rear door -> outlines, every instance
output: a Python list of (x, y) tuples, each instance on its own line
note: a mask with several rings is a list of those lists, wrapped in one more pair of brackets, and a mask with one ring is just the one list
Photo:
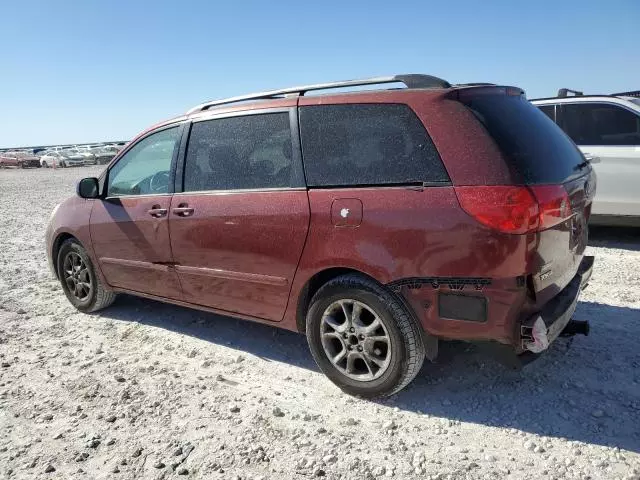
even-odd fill
[(580, 103), (564, 103), (560, 105), (559, 124), (590, 160), (596, 172), (598, 181), (598, 189), (593, 206), (593, 214), (623, 216), (640, 216), (640, 132), (640, 114), (619, 104), (600, 102)]
[(292, 282), (306, 238), (309, 222), (309, 204), (303, 178), (297, 129), (296, 109), (294, 107), (216, 117), (193, 122), (185, 155), (182, 193), (176, 193), (172, 201), (170, 215), (171, 244), (177, 271), (186, 301), (221, 310), (274, 321), (281, 321), (287, 303)]
[(105, 198), (95, 201), (91, 214), (90, 229), (93, 247), (101, 269), (109, 285), (152, 295), (177, 299), (181, 299), (181, 291), (175, 271), (171, 265), (173, 261), (170, 247), (168, 217), (173, 187), (173, 166), (176, 160), (182, 126), (174, 126), (152, 133), (139, 140), (109, 169), (105, 184)]

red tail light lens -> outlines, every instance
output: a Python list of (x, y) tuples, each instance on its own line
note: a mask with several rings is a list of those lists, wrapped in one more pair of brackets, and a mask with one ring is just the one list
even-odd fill
[(570, 200), (563, 186), (559, 185), (552, 186), (473, 186), (455, 187), (455, 191), (462, 208), (479, 222), (493, 229), (512, 234), (520, 234), (547, 229), (567, 219), (571, 216)]
[(522, 234), (536, 229), (538, 225), (539, 214), (537, 202), (529, 188), (516, 186), (468, 186), (463, 187), (455, 187), (456, 194), (463, 209), (481, 223), (491, 228), (507, 233)]
[(539, 224), (538, 229), (543, 230), (554, 226), (566, 220), (571, 217), (571, 206), (569, 197), (564, 187), (560, 185), (552, 185), (550, 186), (532, 186), (531, 188), (538, 202), (539, 208)]

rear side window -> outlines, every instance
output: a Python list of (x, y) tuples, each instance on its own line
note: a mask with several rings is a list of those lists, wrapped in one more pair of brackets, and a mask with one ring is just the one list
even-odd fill
[(640, 116), (622, 107), (601, 103), (585, 103), (583, 104), (566, 104), (562, 106), (562, 116), (564, 129), (577, 145), (630, 146), (640, 145)]
[(538, 108), (546, 115), (552, 120), (555, 121), (555, 105), (539, 105)]
[(417, 116), (406, 104), (349, 104), (345, 105), (330, 105), (304, 106), (299, 109), (303, 158), (308, 187), (385, 185), (418, 183), (448, 183), (449, 179), (435, 146)]
[(228, 190), (245, 189), (281, 188), (293, 186), (297, 175), (293, 168), (291, 131), (288, 112), (230, 117), (193, 123), (189, 141), (185, 164), (184, 191)]
[(492, 94), (484, 89), (476, 93), (472, 91), (466, 92), (461, 101), (471, 110), (493, 138), (507, 159), (520, 174), (526, 184), (554, 184), (563, 183), (572, 177), (583, 173), (584, 158), (570, 138), (544, 113), (526, 100), (523, 96), (500, 93), (501, 89), (496, 88), (496, 93)]

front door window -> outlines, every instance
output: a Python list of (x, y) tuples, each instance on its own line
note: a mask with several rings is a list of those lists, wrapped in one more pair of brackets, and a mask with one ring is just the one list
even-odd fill
[(153, 134), (141, 140), (122, 157), (109, 172), (107, 191), (107, 196), (155, 195), (169, 193), (169, 184), (171, 165), (175, 150), (178, 144), (180, 127), (172, 127)]

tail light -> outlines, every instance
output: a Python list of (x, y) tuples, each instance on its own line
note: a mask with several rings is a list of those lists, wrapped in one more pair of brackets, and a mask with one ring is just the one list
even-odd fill
[(570, 200), (564, 187), (560, 185), (551, 186), (469, 186), (455, 187), (455, 191), (461, 206), (470, 215), (482, 224), (505, 233), (520, 234), (547, 229), (568, 219), (571, 215)]
[(538, 202), (539, 214), (539, 225), (538, 230), (544, 230), (552, 227), (566, 220), (571, 217), (571, 206), (569, 197), (564, 187), (560, 185), (551, 185), (549, 186), (532, 186), (531, 188)]

